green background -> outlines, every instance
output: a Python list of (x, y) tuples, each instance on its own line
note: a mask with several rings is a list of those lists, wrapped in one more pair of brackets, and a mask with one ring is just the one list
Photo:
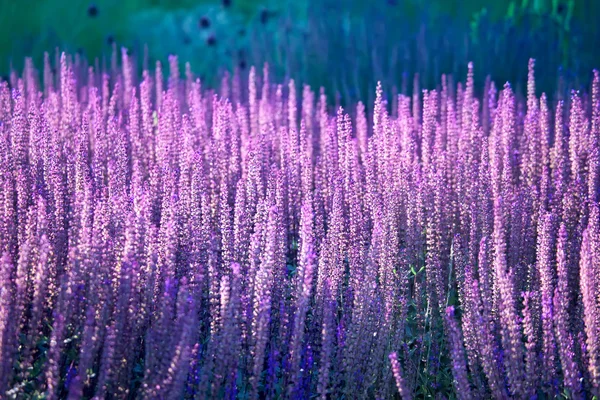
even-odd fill
[[(596, 43), (600, 43), (598, 24), (600, 20), (600, 2), (592, 0), (520, 0), (516, 1), (476, 0), (321, 0), (231, 0), (229, 7), (217, 0), (98, 0), (93, 2), (80, 0), (0, 0), (0, 73), (6, 75), (12, 66), (20, 71), (25, 56), (31, 56), (39, 67), (45, 51), (53, 51), (56, 47), (72, 52), (80, 52), (90, 59), (110, 55), (112, 38), (120, 46), (125, 46), (141, 60), (147, 44), (150, 66), (157, 60), (166, 61), (169, 54), (178, 54), (181, 62), (191, 61), (193, 72), (212, 85), (224, 69), (269, 63), (274, 76), (281, 78), (289, 77), (318, 86), (322, 85), (346, 98), (358, 98), (370, 92), (376, 80), (401, 88), (403, 78), (419, 71), (422, 85), (429, 85), (445, 72), (464, 74), (466, 62), (474, 60), (477, 78), (481, 82), (489, 72), (496, 81), (508, 80), (521, 82), (526, 75), (527, 60), (531, 55), (538, 60), (537, 69), (541, 87), (549, 89), (556, 83), (557, 71), (580, 84), (587, 83), (592, 68), (600, 66)], [(202, 28), (198, 22), (204, 15), (210, 22), (210, 27)], [(99, 11), (95, 17), (87, 15), (91, 4)]]

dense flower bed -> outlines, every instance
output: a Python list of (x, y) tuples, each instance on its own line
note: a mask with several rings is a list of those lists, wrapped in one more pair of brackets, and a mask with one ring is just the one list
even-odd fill
[(600, 394), (600, 77), (595, 71), (591, 95), (575, 92), (567, 99), (536, 94), (533, 61), (529, 64), (527, 95), (523, 100), (507, 83), (499, 90), (489, 79), (480, 98), (474, 94), (472, 65), (462, 85), (443, 75), (439, 87), (386, 101), (378, 85), (372, 113), (360, 102), (352, 110), (329, 109), (326, 96), (290, 81), (283, 86), (270, 83), (266, 66), (261, 77), (252, 68), (247, 76), (224, 77), (219, 94), (202, 88), (188, 70), (182, 79), (174, 56), (166, 85), (160, 66), (138, 78), (125, 50), (120, 65), (99, 73), (63, 54), (56, 76), (47, 59), (42, 86), (30, 61), (21, 77), (0, 83), (0, 398), (146, 398), (150, 399), (213, 398), (362, 398), (425, 397), (470, 399), (545, 396), (582, 398)]

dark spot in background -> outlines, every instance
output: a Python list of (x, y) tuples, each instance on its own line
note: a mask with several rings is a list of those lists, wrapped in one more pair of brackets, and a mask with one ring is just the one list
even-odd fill
[(246, 32), (247, 31), (243, 28), (240, 28), (238, 32), (239, 36), (245, 36)]
[(205, 16), (202, 16), (199, 21), (199, 26), (204, 29), (205, 29), (211, 26), (209, 25), (211, 24), (209, 18)]
[(398, 5), (398, 1), (396, 0), (387, 0), (387, 4), (391, 6), (396, 6)]
[(224, 7), (230, 7), (232, 3), (232, 0), (222, 0), (222, 3)]
[(113, 44), (115, 40), (113, 35), (108, 35), (106, 38), (106, 40), (107, 44), (111, 45)]
[(247, 64), (245, 60), (240, 60), (238, 64), (238, 65), (240, 69), (241, 70), (245, 70), (247, 66)]
[(186, 45), (189, 45), (191, 42), (191, 38), (189, 36), (185, 35), (183, 39), (183, 43)]
[(563, 14), (565, 10), (565, 6), (564, 3), (559, 3), (557, 7), (557, 12), (560, 16), (561, 15)]
[(98, 14), (98, 7), (94, 4), (90, 4), (87, 10), (87, 12), (89, 17), (93, 18), (97, 16)]
[(269, 20), (271, 16), (271, 14), (269, 10), (265, 9), (262, 9), (260, 15), (260, 21), (262, 24), (266, 24)]
[(207, 45), (210, 47), (216, 45), (216, 38), (214, 34), (210, 34), (206, 40)]

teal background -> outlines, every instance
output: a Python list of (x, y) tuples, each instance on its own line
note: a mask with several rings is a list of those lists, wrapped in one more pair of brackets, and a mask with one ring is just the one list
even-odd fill
[[(339, 92), (342, 97), (355, 99), (373, 91), (375, 80), (402, 88), (402, 80), (419, 70), (422, 85), (432, 85), (444, 71), (464, 75), (467, 61), (474, 61), (477, 78), (481, 83), (489, 72), (495, 80), (522, 82), (527, 73), (527, 58), (536, 57), (539, 86), (549, 90), (555, 85), (558, 72), (580, 85), (587, 83), (593, 67), (600, 67), (599, 34), (600, 2), (592, 0), (463, 0), (312, 0), (232, 0), (229, 6), (214, 0), (0, 0), (0, 74), (6, 75), (12, 66), (20, 71), (25, 57), (30, 55), (40, 67), (44, 51), (53, 52), (55, 48), (83, 54), (89, 59), (111, 55), (111, 37), (119, 46), (126, 46), (140, 60), (147, 44), (150, 66), (157, 60), (165, 62), (169, 54), (178, 54), (181, 63), (191, 62), (193, 72), (210, 84), (214, 84), (224, 69), (269, 63), (273, 75), (280, 78), (292, 77), (303, 82), (325, 87), (331, 93)], [(198, 22), (204, 15), (210, 22), (209, 28), (202, 28)], [(95, 5), (98, 11), (95, 17), (88, 16), (89, 5)]]

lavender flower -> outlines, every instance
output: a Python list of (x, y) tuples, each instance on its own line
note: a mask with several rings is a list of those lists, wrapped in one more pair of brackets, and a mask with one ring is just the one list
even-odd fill
[(272, 83), (268, 67), (223, 76), (220, 89), (212, 90), (193, 77), (191, 65), (180, 75), (177, 56), (170, 57), (168, 82), (160, 65), (137, 78), (134, 58), (114, 47), (109, 68), (84, 67), (80, 58), (56, 53), (57, 75), (47, 54), (41, 85), (31, 59), (26, 61), (22, 78), (13, 70), (10, 84), (0, 84), (0, 399), (41, 394), (49, 398), (312, 398), (391, 398), (396, 387), (403, 399), (435, 395), (451, 398), (518, 398), (565, 395), (578, 399), (598, 395), (600, 384), (599, 208), (600, 78), (594, 71), (591, 94), (574, 92), (569, 101), (536, 94), (534, 61), (530, 59), (526, 98), (507, 83), (499, 93), (490, 77), (480, 99), (473, 64), (468, 65), (465, 82), (456, 84), (452, 75), (443, 75), (439, 89), (422, 91), (416, 75), (413, 95), (392, 98), (390, 114), (383, 85), (377, 84), (374, 104), (360, 103), (332, 110), (325, 93), (289, 80), (284, 84)]

